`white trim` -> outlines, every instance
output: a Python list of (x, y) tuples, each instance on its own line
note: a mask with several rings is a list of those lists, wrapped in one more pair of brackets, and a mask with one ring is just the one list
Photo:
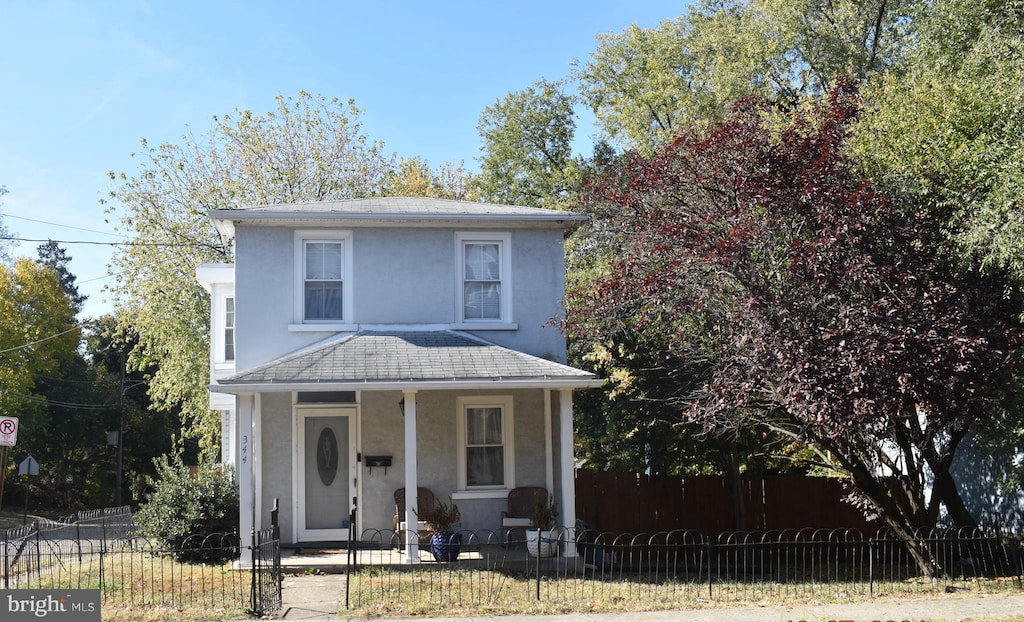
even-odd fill
[[(293, 293), (293, 308), (294, 324), (289, 325), (289, 330), (295, 330), (292, 326), (310, 326), (309, 330), (335, 331), (340, 330), (332, 327), (350, 325), (353, 318), (353, 247), (351, 231), (331, 230), (295, 230), (293, 237), (294, 254), (293, 267), (294, 288)], [(305, 244), (311, 242), (339, 242), (342, 246), (342, 320), (326, 321), (306, 320), (304, 311), (305, 259)]]
[(498, 489), (472, 490), (455, 491), (451, 493), (452, 500), (469, 500), (492, 499), (506, 499), (511, 488), (502, 488)]
[(523, 389), (570, 389), (599, 388), (604, 385), (604, 380), (590, 376), (576, 378), (559, 377), (513, 380), (500, 378), (464, 380), (423, 380), (367, 382), (360, 381), (346, 382), (283, 382), (279, 383), (269, 382), (237, 384), (212, 384), (208, 387), (211, 391), (228, 394), (240, 394), (256, 392), (331, 391), (437, 390), (500, 390)]
[(357, 437), (359, 410), (358, 404), (293, 404), (293, 440), (292, 463), (294, 500), (293, 509), (293, 542), (326, 541), (339, 541), (348, 539), (350, 528), (326, 529), (309, 529), (305, 527), (306, 508), (305, 503), (305, 422), (307, 418), (336, 416), (348, 418), (348, 443), (349, 457), (348, 472), (349, 476), (347, 500), (346, 521), (351, 511), (351, 498), (357, 494), (358, 465), (357, 460), (359, 445)]
[[(417, 424), (417, 404), (415, 391), (403, 391), (404, 407), (404, 445), (406, 504), (406, 512), (405, 517), (398, 517), (407, 525), (418, 525), (417, 507), (418, 503)], [(420, 563), (420, 558), (418, 539), (416, 532), (406, 531), (405, 556), (405, 563)]]
[(308, 323), (306, 324), (289, 324), (287, 328), (288, 332), (354, 332), (358, 330), (359, 326), (355, 324), (317, 323)]
[(447, 327), (453, 330), (518, 330), (518, 324), (514, 323), (488, 323), (484, 322), (476, 323), (463, 323), (455, 323)]
[[(510, 394), (493, 396), (481, 395), (479, 396), (460, 396), (456, 398), (457, 480), (457, 491), (466, 493), (481, 492), (507, 492), (515, 487), (515, 463), (513, 398)], [(495, 408), (502, 408), (502, 433), (504, 464), (503, 483), (499, 486), (480, 486), (468, 487), (467, 482), (466, 443), (466, 429), (467, 425), (466, 412), (468, 408)]]
[[(563, 389), (559, 391), (560, 461), (560, 484), (561, 492), (562, 524), (571, 531), (575, 529), (576, 514), (575, 509), (575, 466), (573, 434), (573, 404), (572, 391), (568, 389)], [(574, 534), (570, 533), (564, 552), (565, 557), (570, 558), (577, 556)]]
[[(456, 302), (455, 316), (458, 320), (454, 325), (470, 331), (476, 327), (487, 330), (496, 330), (498, 326), (509, 326), (513, 324), (512, 289), (511, 232), (470, 232), (460, 231), (455, 233), (455, 250), (456, 262), (455, 266), (456, 282), (455, 286)], [(497, 243), (499, 247), (499, 257), (500, 317), (496, 319), (471, 320), (464, 317), (465, 258), (463, 248), (468, 243)], [(503, 328), (508, 331), (513, 328)]]
[(254, 399), (254, 405), (252, 429), (253, 448), (252, 457), (252, 466), (254, 474), (254, 490), (256, 513), (254, 519), (255, 529), (259, 532), (262, 528), (263, 507), (262, 502), (263, 483), (262, 440), (262, 402), (260, 394), (255, 394)]
[(548, 491), (554, 491), (553, 454), (552, 417), (552, 412), (551, 389), (545, 389), (543, 394), (544, 396), (544, 428), (545, 458), (545, 486)]
[[(255, 486), (252, 455), (254, 446), (252, 434), (255, 397), (251, 394), (239, 395), (237, 402), (238, 406), (238, 424), (235, 433), (238, 439), (238, 463), (236, 467), (236, 473), (239, 489), (239, 534), (250, 534), (255, 528), (255, 516), (258, 512), (255, 506), (254, 486)], [(251, 568), (252, 556), (245, 554), (244, 549), (240, 557), (240, 566), (244, 568)]]

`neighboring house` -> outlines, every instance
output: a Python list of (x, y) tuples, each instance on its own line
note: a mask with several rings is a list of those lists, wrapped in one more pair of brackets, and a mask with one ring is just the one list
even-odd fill
[[(563, 211), (423, 198), (375, 198), (321, 203), (278, 205), (209, 212), (218, 230), (235, 249), (235, 265), (200, 265), (196, 276), (211, 295), (211, 407), (222, 412), (224, 460), (236, 470), (241, 495), (241, 534), (268, 526), (274, 499), (279, 499), (283, 542), (292, 544), (341, 542), (368, 529), (391, 530), (395, 512), (394, 491), (429, 487), (444, 502), (450, 497), (462, 511), (462, 529), (499, 531), (508, 492), (516, 486), (545, 486), (559, 505), (562, 525), (575, 523), (572, 390), (601, 385), (595, 375), (567, 366), (565, 342), (555, 322), (564, 312), (564, 237), (586, 217)], [(409, 562), (420, 559), (414, 538), (405, 546)], [(415, 503), (409, 503), (403, 520), (416, 526)]]

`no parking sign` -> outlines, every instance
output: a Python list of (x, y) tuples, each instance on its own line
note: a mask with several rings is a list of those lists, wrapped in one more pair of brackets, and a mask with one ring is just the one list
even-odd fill
[(5, 417), (0, 417), (0, 446), (7, 447), (11, 447), (16, 445), (17, 440), (18, 422), (18, 418), (14, 417)]

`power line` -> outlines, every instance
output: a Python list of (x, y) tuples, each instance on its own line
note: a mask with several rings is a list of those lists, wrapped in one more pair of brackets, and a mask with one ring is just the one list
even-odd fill
[(10, 236), (1, 236), (0, 240), (4, 240), (18, 242), (28, 242), (39, 243), (54, 242), (60, 244), (76, 244), (110, 246), (128, 246), (151, 247), (201, 247), (210, 246), (207, 244), (202, 244), (186, 242), (179, 243), (151, 242), (137, 242), (133, 241), (121, 242), (112, 242), (69, 240), (35, 239)]
[(22, 399), (31, 402), (44, 404), (48, 406), (58, 407), (81, 410), (110, 410), (116, 408), (118, 404), (83, 404), (51, 400), (41, 397), (18, 393), (4, 391), (0, 391), (0, 395), (6, 395)]
[(9, 214), (3, 216), (7, 218), (13, 218), (43, 224), (94, 233), (120, 237), (128, 237), (123, 234), (102, 231), (79, 227), (58, 223)]
[(0, 350), (0, 354), (4, 354), (10, 352), (31, 347), (38, 344), (61, 336), (76, 330), (80, 330), (81, 327), (77, 325), (59, 333), (31, 342), (10, 348), (4, 350)]

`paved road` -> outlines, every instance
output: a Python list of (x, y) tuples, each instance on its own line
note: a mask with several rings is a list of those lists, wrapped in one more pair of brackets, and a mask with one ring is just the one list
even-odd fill
[[(912, 622), (997, 621), (1010, 620), (1024, 622), (1024, 594), (976, 596), (957, 594), (943, 595), (925, 599), (874, 600), (861, 603), (818, 605), (723, 607), (655, 612), (627, 613), (577, 614), (545, 616), (511, 616), (464, 618), (412, 618), (417, 622), (471, 622), (478, 620), (505, 622), (556, 622), (627, 622), (638, 620), (645, 622), (841, 622), (908, 621)], [(344, 575), (328, 575), (303, 575), (286, 577), (283, 586), (283, 607), (280, 617), (289, 620), (339, 620), (350, 619), (337, 614), (343, 605)]]

